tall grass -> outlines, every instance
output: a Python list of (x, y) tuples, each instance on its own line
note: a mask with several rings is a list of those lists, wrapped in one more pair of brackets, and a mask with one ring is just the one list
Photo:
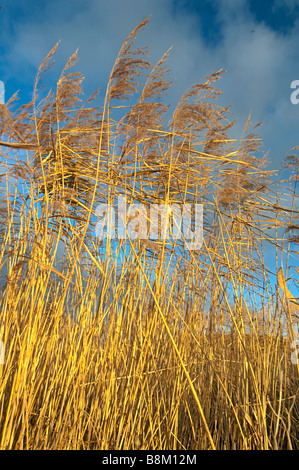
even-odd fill
[[(154, 67), (149, 63), (146, 50), (134, 47), (135, 36), (147, 23), (146, 19), (129, 36), (122, 47), (110, 75), (102, 107), (93, 106), (97, 92), (84, 104), (80, 101), (83, 77), (71, 70), (77, 59), (76, 53), (70, 58), (59, 79), (54, 93), (39, 98), (42, 76), (52, 66), (57, 44), (39, 68), (31, 102), (16, 109), (16, 96), (2, 110), (1, 135), (2, 182), (1, 229), (1, 268), (6, 277), (2, 288), (0, 316), (0, 339), (5, 343), (5, 363), (0, 366), (0, 449), (298, 449), (298, 365), (291, 362), (292, 345), (297, 333), (297, 304), (289, 289), (293, 271), (292, 250), (296, 252), (296, 159), (292, 158), (293, 196), (283, 197), (281, 186), (275, 194), (272, 173), (266, 169), (266, 157), (257, 157), (261, 143), (249, 119), (238, 143), (228, 136), (233, 124), (228, 119), (228, 111), (215, 104), (220, 91), (215, 86), (223, 71), (217, 72), (185, 92), (167, 124), (163, 119), (169, 112), (163, 97), (169, 86), (166, 64), (168, 51)], [(186, 251), (183, 240), (102, 240), (95, 236), (96, 206), (104, 202), (115, 206), (120, 195), (130, 202), (165, 204), (202, 203), (204, 207), (204, 242), (200, 251)]]

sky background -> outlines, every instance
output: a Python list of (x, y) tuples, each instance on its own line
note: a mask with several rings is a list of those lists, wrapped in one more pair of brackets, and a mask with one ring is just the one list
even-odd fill
[[(237, 120), (236, 125), (230, 132), (231, 138), (240, 138), (250, 112), (253, 124), (264, 122), (257, 130), (264, 143), (263, 152), (269, 152), (269, 169), (278, 171), (284, 158), (292, 153), (292, 148), (299, 145), (299, 105), (291, 104), (291, 83), (299, 78), (299, 0), (47, 0), (0, 0), (0, 78), (5, 84), (5, 98), (6, 102), (19, 89), (20, 105), (31, 100), (34, 81), (39, 66), (44, 58), (57, 42), (61, 41), (56, 57), (55, 65), (46, 81), (46, 92), (50, 87), (54, 90), (60, 74), (69, 57), (78, 49), (79, 61), (74, 70), (80, 71), (85, 78), (84, 90), (87, 97), (101, 86), (98, 106), (102, 104), (109, 75), (122, 44), (131, 31), (150, 15), (149, 27), (138, 35), (136, 46), (149, 48), (151, 63), (155, 64), (168, 49), (172, 48), (167, 64), (171, 71), (169, 78), (174, 83), (168, 92), (167, 101), (173, 111), (185, 89), (204, 80), (206, 76), (221, 69), (227, 71), (216, 84), (224, 94), (218, 99), (218, 104), (224, 107), (231, 106), (230, 120)], [(275, 272), (273, 249), (269, 244), (265, 250), (271, 269)]]
[(88, 95), (101, 86), (104, 97), (107, 79), (121, 45), (129, 33), (144, 19), (150, 15), (149, 27), (140, 33), (136, 45), (149, 47), (151, 54), (151, 62), (155, 64), (167, 49), (172, 46), (168, 65), (171, 70), (169, 77), (174, 82), (168, 94), (168, 102), (173, 108), (184, 91), (190, 86), (201, 81), (209, 74), (222, 68), (227, 71), (217, 85), (225, 94), (219, 98), (218, 104), (231, 107), (231, 120), (238, 119), (231, 137), (241, 137), (241, 133), (250, 112), (254, 125), (263, 120), (263, 125), (258, 131), (264, 142), (264, 152), (269, 151), (270, 169), (278, 169), (284, 157), (290, 154), (292, 147), (299, 145), (299, 106), (291, 103), (291, 82), (299, 79), (299, 0), (104, 0), (59, 0), (41, 1), (2, 0), (0, 15), (0, 79), (5, 83), (6, 101), (19, 89), (20, 104), (30, 100), (35, 76), (39, 65), (51, 48), (61, 39), (55, 67), (48, 78), (47, 86), (54, 88), (63, 66), (74, 51), (79, 48), (79, 62), (76, 67), (86, 79), (84, 90)]

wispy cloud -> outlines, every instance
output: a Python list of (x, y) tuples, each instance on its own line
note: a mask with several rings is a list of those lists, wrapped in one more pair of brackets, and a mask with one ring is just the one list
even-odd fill
[(292, 12), (297, 8), (295, 7), (299, 7), (299, 1), (297, 0), (275, 0), (273, 5), (272, 8), (273, 11), (277, 11), (277, 10), (286, 8), (292, 11)]

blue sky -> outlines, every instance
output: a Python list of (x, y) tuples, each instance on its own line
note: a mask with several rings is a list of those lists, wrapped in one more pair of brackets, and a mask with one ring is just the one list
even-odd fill
[(231, 120), (238, 120), (230, 135), (239, 139), (250, 112), (254, 124), (264, 121), (258, 131), (264, 142), (264, 152), (269, 151), (270, 169), (279, 169), (283, 159), (292, 152), (292, 147), (299, 145), (299, 106), (291, 103), (291, 83), (299, 78), (299, 0), (55, 0), (41, 1), (1, 0), (0, 23), (0, 78), (5, 84), (6, 101), (19, 89), (20, 104), (30, 101), (34, 80), (40, 63), (54, 45), (61, 41), (56, 57), (55, 66), (46, 80), (46, 87), (54, 89), (62, 68), (75, 50), (79, 49), (79, 62), (75, 67), (86, 78), (84, 89), (88, 95), (101, 86), (100, 103), (103, 98), (108, 77), (120, 47), (127, 36), (141, 21), (150, 16), (149, 28), (141, 32), (136, 42), (138, 46), (146, 46), (150, 49), (152, 63), (156, 63), (167, 49), (172, 48), (168, 63), (171, 72), (169, 76), (173, 83), (166, 99), (173, 109), (183, 92), (190, 86), (201, 81), (209, 74), (223, 68), (227, 71), (217, 85), (224, 93), (219, 99), (218, 104), (231, 107)]
[(218, 103), (224, 106), (231, 105), (231, 120), (238, 119), (232, 137), (239, 137), (250, 112), (254, 123), (263, 122), (259, 132), (265, 144), (264, 150), (270, 152), (271, 168), (278, 169), (283, 158), (291, 152), (291, 148), (299, 144), (299, 105), (293, 105), (290, 100), (291, 90), (290, 83), (299, 78), (299, 0), (104, 0), (62, 0), (40, 1), (2, 0), (0, 16), (0, 79), (5, 82), (6, 100), (19, 89), (21, 102), (29, 100), (38, 66), (49, 50), (61, 39), (61, 44), (56, 57), (56, 65), (45, 84), (54, 88), (60, 72), (70, 55), (79, 47), (79, 62), (76, 67), (86, 79), (85, 90), (88, 95), (98, 87), (105, 89), (106, 81), (121, 44), (132, 29), (146, 17), (151, 16), (149, 27), (139, 35), (137, 45), (150, 47), (152, 62), (156, 62), (171, 45), (172, 49), (168, 64), (172, 71), (169, 78), (174, 82), (167, 98), (171, 106), (175, 105), (186, 88), (200, 81), (207, 75), (224, 68), (227, 72), (217, 84), (224, 93)]

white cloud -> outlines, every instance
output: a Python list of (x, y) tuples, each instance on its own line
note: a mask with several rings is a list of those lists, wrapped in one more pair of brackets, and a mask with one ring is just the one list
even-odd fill
[[(148, 29), (142, 32), (137, 41), (138, 46), (149, 46), (151, 53), (151, 59), (154, 64), (169, 47), (173, 46), (168, 64), (172, 70), (170, 78), (175, 81), (168, 97), (169, 102), (174, 105), (187, 87), (202, 80), (205, 76), (222, 68), (228, 72), (217, 84), (225, 93), (219, 101), (223, 106), (232, 105), (233, 117), (239, 120), (236, 129), (240, 131), (251, 111), (254, 122), (264, 119), (264, 126), (259, 129), (265, 142), (265, 151), (271, 146), (275, 167), (279, 166), (281, 159), (292, 146), (298, 145), (297, 136), (299, 108), (290, 103), (290, 83), (298, 78), (296, 54), (299, 40), (299, 25), (295, 26), (288, 34), (283, 36), (263, 23), (258, 23), (249, 11), (248, 0), (217, 0), (212, 3), (217, 7), (217, 18), (222, 40), (212, 47), (205, 42), (195, 15), (188, 12), (181, 1), (181, 7), (174, 10), (171, 0), (112, 0), (106, 1), (92, 0), (88, 2), (73, 0), (71, 4), (66, 0), (52, 0), (35, 11), (35, 15), (15, 16), (13, 28), (4, 25), (7, 42), (5, 58), (7, 76), (11, 78), (17, 74), (25, 81), (32, 80), (41, 61), (54, 44), (61, 39), (61, 46), (57, 55), (56, 77), (70, 55), (78, 48), (80, 61), (77, 67), (87, 79), (87, 87), (90, 92), (100, 86), (104, 86), (121, 44), (131, 30), (147, 16), (152, 15)], [(275, 1), (276, 9), (285, 6), (292, 9), (297, 2), (293, 0)], [(35, 2), (25, 2), (29, 9), (34, 8)]]

